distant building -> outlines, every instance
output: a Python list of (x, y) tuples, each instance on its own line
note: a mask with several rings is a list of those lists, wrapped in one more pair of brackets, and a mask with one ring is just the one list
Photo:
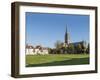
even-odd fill
[[(68, 48), (70, 45), (74, 45), (72, 46), (77, 47), (78, 45), (82, 45), (80, 46), (87, 48), (87, 44), (86, 41), (73, 42), (71, 44), (70, 37), (70, 36), (67, 30), (67, 26), (66, 28), (65, 35), (64, 40), (65, 38), (65, 42), (64, 42), (62, 47)], [(63, 52), (68, 53), (68, 49), (66, 50), (62, 49), (64, 50), (61, 49), (61, 52), (65, 53)]]
[(33, 49), (33, 46), (29, 45), (31, 46), (27, 45), (26, 46), (26, 54), (30, 54), (30, 55), (34, 54), (33, 51), (34, 47)]
[(28, 45), (26, 47), (26, 55), (32, 55), (41, 54), (42, 55), (49, 54), (48, 49), (48, 48), (41, 47), (40, 45), (39, 45), (35, 47)]
[(79, 44), (84, 45), (82, 46), (87, 47), (87, 45), (86, 41), (73, 42), (71, 43), (70, 38), (70, 36), (67, 30), (67, 26), (66, 28), (65, 37), (65, 43), (67, 46), (71, 44), (73, 44), (71, 45), (77, 46)]

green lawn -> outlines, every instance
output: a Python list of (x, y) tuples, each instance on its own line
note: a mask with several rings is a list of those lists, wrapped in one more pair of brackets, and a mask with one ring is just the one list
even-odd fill
[(26, 55), (26, 66), (28, 67), (43, 66), (55, 66), (58, 65), (56, 66), (61, 65), (76, 65), (85, 64), (89, 64), (89, 55), (87, 54), (51, 54), (47, 55)]

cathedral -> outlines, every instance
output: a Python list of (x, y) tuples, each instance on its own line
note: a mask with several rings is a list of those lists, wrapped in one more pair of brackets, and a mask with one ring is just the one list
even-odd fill
[[(65, 41), (63, 43), (63, 48), (67, 48), (67, 50), (62, 49), (64, 50), (61, 52), (65, 53), (69, 53), (67, 52), (70, 51), (72, 54), (72, 50), (69, 50), (69, 47), (71, 45), (75, 48), (78, 46), (81, 45), (81, 48), (83, 48), (83, 50), (85, 50), (88, 46), (86, 42), (86, 41), (73, 42), (70, 41), (70, 35), (67, 30), (67, 26), (66, 29), (64, 39)], [(73, 51), (74, 54), (76, 50), (74, 49), (74, 53)], [(77, 52), (76, 51), (76, 53), (77, 53)], [(84, 51), (83, 51), (83, 52), (84, 52)]]
[(79, 44), (81, 44), (85, 47), (87, 47), (87, 45), (86, 41), (83, 41), (71, 43), (70, 38), (70, 36), (67, 30), (67, 26), (66, 28), (65, 37), (65, 41), (66, 47), (71, 44), (73, 44), (75, 46)]

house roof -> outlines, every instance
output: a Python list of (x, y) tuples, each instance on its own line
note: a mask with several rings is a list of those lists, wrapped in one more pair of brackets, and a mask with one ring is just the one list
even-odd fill
[(37, 49), (48, 50), (48, 47), (43, 47), (40, 45), (36, 45), (38, 46), (34, 47), (31, 45), (26, 45), (26, 48), (31, 49)]
[(35, 48), (31, 45), (26, 45), (26, 48), (33, 49), (31, 48)]

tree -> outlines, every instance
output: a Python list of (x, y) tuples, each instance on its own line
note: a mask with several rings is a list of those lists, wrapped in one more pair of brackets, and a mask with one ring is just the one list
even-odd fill
[(62, 42), (61, 41), (57, 41), (55, 44), (56, 49), (60, 49), (62, 46)]
[(75, 53), (74, 45), (72, 44), (71, 43), (68, 47), (68, 53)]
[(90, 47), (88, 43), (88, 46), (86, 50), (86, 53), (90, 54), (89, 53)]
[(82, 45), (80, 44), (79, 43), (76, 47), (76, 52), (78, 53), (82, 53)]
[(87, 48), (86, 45), (87, 44), (81, 44), (82, 48), (82, 53), (86, 53)]

